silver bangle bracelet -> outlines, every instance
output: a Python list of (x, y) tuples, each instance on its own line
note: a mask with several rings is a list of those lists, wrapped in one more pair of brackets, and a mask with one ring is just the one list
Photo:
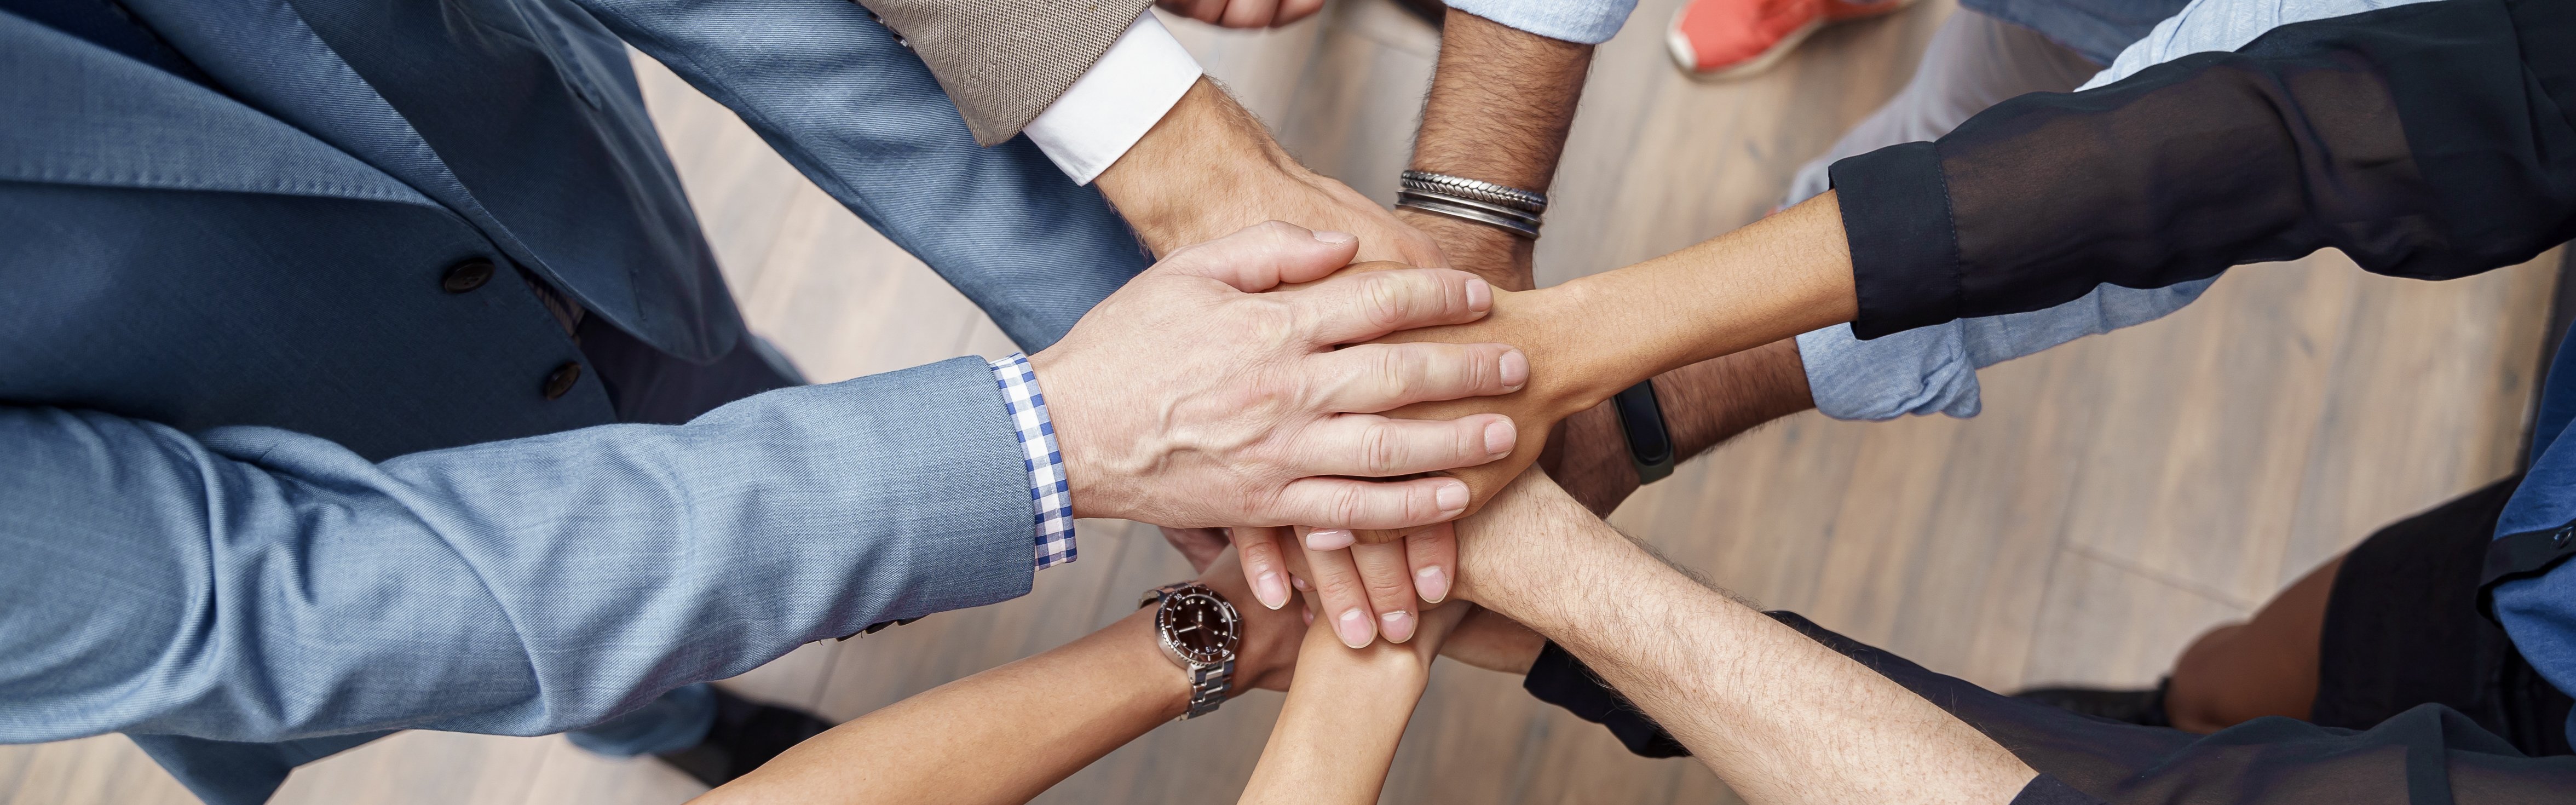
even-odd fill
[(1447, 196), (1460, 197), (1525, 211), (1534, 214), (1544, 214), (1549, 202), (1545, 195), (1475, 179), (1417, 170), (1405, 170), (1400, 175), (1400, 185), (1405, 188)]
[(1539, 236), (1538, 224), (1536, 217), (1509, 216), (1495, 212), (1491, 206), (1442, 196), (1436, 196), (1408, 191), (1399, 191), (1398, 200), (1395, 206), (1492, 226), (1503, 229), (1521, 237), (1534, 240)]
[(1483, 181), (1423, 171), (1406, 170), (1401, 174), (1396, 206), (1493, 226), (1533, 240), (1538, 237), (1544, 211), (1548, 203), (1544, 195)]

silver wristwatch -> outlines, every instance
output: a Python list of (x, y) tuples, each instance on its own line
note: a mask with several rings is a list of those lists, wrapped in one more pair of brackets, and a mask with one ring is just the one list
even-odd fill
[(1178, 720), (1188, 720), (1216, 710), (1225, 701), (1241, 640), (1241, 619), (1237, 610), (1217, 591), (1195, 582), (1182, 582), (1155, 588), (1142, 597), (1139, 607), (1160, 605), (1154, 618), (1161, 650), (1187, 673), (1192, 693), (1188, 709)]

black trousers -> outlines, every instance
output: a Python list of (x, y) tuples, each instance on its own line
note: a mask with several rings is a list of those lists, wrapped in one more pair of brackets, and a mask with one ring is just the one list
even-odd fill
[(2571, 755), (2565, 724), (2574, 700), (2541, 677), (2517, 651), (2501, 628), (2478, 611), (2479, 572), (2501, 512), (2520, 479), (2517, 475), (2383, 528), (2350, 551), (2335, 579), (2328, 603), (2321, 644), (2319, 688), (2310, 721), (2323, 726), (2367, 729), (2413, 707), (2430, 703), (2451, 708), (2530, 755)]

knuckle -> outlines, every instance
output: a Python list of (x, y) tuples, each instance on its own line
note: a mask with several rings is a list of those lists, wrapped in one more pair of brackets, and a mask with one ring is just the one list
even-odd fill
[(1363, 314), (1371, 324), (1381, 328), (1391, 328), (1406, 322), (1410, 307), (1403, 277), (1393, 276), (1398, 272), (1377, 272), (1364, 278), (1361, 300)]
[(1362, 585), (1373, 600), (1388, 602), (1409, 601), (1414, 590), (1409, 579), (1405, 577), (1400, 568), (1386, 568), (1381, 572), (1373, 574), (1362, 572)]
[(1389, 424), (1381, 422), (1370, 424), (1362, 434), (1361, 454), (1364, 466), (1374, 475), (1386, 475), (1395, 473), (1402, 462), (1402, 445)]
[(1340, 599), (1352, 599), (1365, 598), (1368, 594), (1361, 582), (1353, 577), (1353, 573), (1342, 567), (1332, 567), (1316, 566), (1309, 581), (1327, 598)]
[(1480, 391), (1496, 390), (1500, 389), (1498, 354), (1492, 348), (1476, 347), (1453, 348), (1450, 359), (1463, 376), (1463, 390)]
[(1368, 508), (1367, 489), (1365, 485), (1351, 484), (1345, 486), (1336, 493), (1331, 509), (1338, 520), (1339, 524), (1348, 525), (1355, 524), (1363, 521)]

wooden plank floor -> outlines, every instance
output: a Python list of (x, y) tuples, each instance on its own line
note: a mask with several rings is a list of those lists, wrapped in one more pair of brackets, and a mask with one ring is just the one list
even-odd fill
[[(2193, 307), (2162, 321), (1986, 370), (1984, 415), (1856, 425), (1804, 414), (1739, 439), (1634, 498), (1612, 519), (1726, 586), (1981, 684), (2150, 683), (2194, 633), (2257, 607), (2273, 590), (2386, 522), (2508, 473), (2516, 456), (2556, 258), (2459, 282), (2423, 283), (2365, 275), (2337, 255), (2237, 270)], [(1555, 282), (1669, 251), (1751, 221), (1774, 204), (1791, 171), (1899, 87), (1952, 0), (1822, 32), (1772, 73), (1740, 83), (1697, 84), (1668, 67), (1658, 37), (1678, 0), (1645, 0), (1622, 35), (1601, 49), (1557, 189), (1559, 201), (1539, 250), (1541, 282)], [(647, 61), (639, 65), (650, 103), (748, 318), (817, 380), (835, 380), (965, 354), (1003, 355), (1012, 346), (972, 305), (794, 173), (733, 117)], [(1182, 40), (1308, 163), (1389, 202), (1436, 51), (1437, 35), (1379, 0), (1337, 0), (1317, 19), (1275, 32), (1242, 35), (1174, 22)], [(1188, 574), (1150, 528), (1086, 520), (1082, 561), (1040, 574), (1032, 596), (840, 644), (808, 646), (727, 685), (848, 718), (972, 672), (1057, 645), (1124, 614), (1135, 591)], [(1444, 665), (1408, 734), (1387, 788), (1387, 802), (1483, 803), (1731, 801), (1723, 786), (1693, 762), (1634, 759), (1599, 729), (1527, 698), (1512, 678)], [(684, 801), (699, 788), (656, 763), (597, 759), (557, 739), (409, 733), (301, 769), (278, 803), (650, 803)], [(1162, 728), (1047, 793), (1046, 803), (1197, 803), (1232, 799), (1248, 775), (1280, 701), (1264, 692), (1202, 720)], [(192, 801), (122, 737), (0, 748), (0, 802), (153, 803)]]

